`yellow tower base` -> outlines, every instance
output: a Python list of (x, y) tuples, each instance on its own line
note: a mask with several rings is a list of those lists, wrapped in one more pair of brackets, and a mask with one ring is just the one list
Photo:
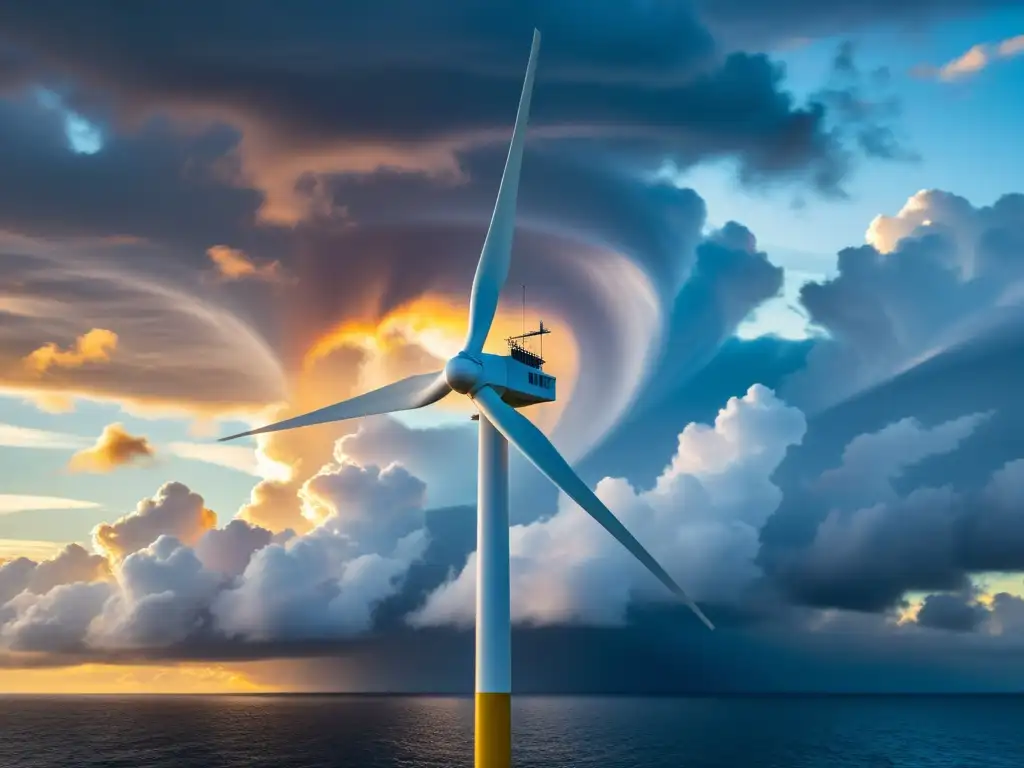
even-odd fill
[(475, 768), (511, 768), (511, 695), (507, 693), (488, 693), (476, 692), (475, 697)]

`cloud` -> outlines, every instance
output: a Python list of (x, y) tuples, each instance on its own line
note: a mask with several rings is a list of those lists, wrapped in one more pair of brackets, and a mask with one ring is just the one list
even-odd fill
[[(256, 412), (281, 399), (285, 379), (280, 362), (257, 333), (237, 316), (213, 300), (199, 283), (197, 271), (189, 281), (169, 259), (156, 259), (143, 245), (114, 246), (114, 254), (104, 245), (98, 253), (85, 244), (50, 243), (32, 238), (20, 241), (14, 250), (4, 252), (5, 275), (0, 283), (0, 307), (4, 307), (4, 321), (0, 328), (0, 386), (5, 392), (70, 408), (77, 397), (114, 401), (137, 412), (218, 415)], [(94, 332), (72, 353), (45, 346), (43, 357), (31, 358), (38, 338), (71, 336), (84, 321), (98, 328), (118, 326), (116, 353), (103, 343), (110, 338)], [(105, 363), (72, 367), (50, 362), (55, 360), (97, 358), (102, 354)], [(26, 357), (45, 362), (45, 375), (22, 362)]]
[(964, 573), (951, 564), (955, 543), (951, 512), (955, 498), (949, 488), (919, 489), (889, 504), (880, 503), (845, 515), (832, 511), (819, 527), (813, 545), (785, 568), (783, 578), (796, 599), (818, 607), (837, 607), (876, 612), (896, 606), (908, 590), (954, 590), (965, 586)]
[(833, 117), (865, 156), (889, 160), (915, 161), (920, 159), (916, 153), (904, 146), (897, 136), (896, 126), (902, 110), (901, 101), (885, 91), (892, 77), (888, 68), (880, 67), (870, 72), (863, 71), (856, 61), (856, 45), (851, 41), (845, 41), (840, 44), (834, 57), (831, 76), (826, 86), (815, 92), (815, 98), (828, 106)]
[[(70, 190), (96, 187), (81, 176), (118, 178), (117, 205), (37, 194), (29, 206), (25, 192), (1, 207), (15, 231), (143, 237), (146, 244), (121, 245), (118, 264), (131, 262), (140, 276), (188, 296), (167, 304), (181, 311), (124, 326), (125, 347), (135, 357), (109, 378), (53, 382), (51, 390), (131, 400), (209, 414), (281, 402), (295, 398), (294, 364), (328, 328), (354, 318), (374, 320), (425, 291), (464, 301), (503, 156), (509, 118), (496, 93), (505, 88), (515, 103), (524, 54), (502, 27), (473, 21), (462, 45), (493, 42), (494, 64), (463, 74), (467, 88), (450, 88), (452, 64), (465, 70), (465, 57), (451, 57), (452, 45), (426, 40), (428, 65), (403, 44), (379, 60), (384, 44), (370, 50), (368, 79), (399, 69), (426, 82), (416, 93), (437, 91), (472, 105), (420, 114), (380, 108), (372, 84), (350, 82), (345, 61), (332, 61), (325, 76), (367, 106), (328, 116), (318, 98), (325, 87), (274, 86), (252, 99), (200, 93), (200, 107), (173, 86), (176, 52), (154, 42), (136, 53), (169, 55), (167, 75), (141, 65), (136, 86), (123, 82), (125, 67), (108, 68), (95, 49), (77, 51), (77, 39), (50, 45), (48, 27), (29, 45), (42, 60), (57, 51), (71, 91), (92, 106), (75, 106), (105, 128), (105, 151), (72, 168), (63, 163), (65, 138), (51, 124), (28, 119), (29, 106), (12, 100), (12, 147), (29, 142), (39, 162), (79, 181), (46, 186)], [(659, 340), (659, 291), (671, 294), (686, 278), (703, 221), (703, 204), (693, 192), (653, 184), (630, 168), (651, 169), (668, 154), (683, 169), (710, 157), (740, 157), (751, 181), (793, 178), (827, 186), (844, 173), (816, 105), (802, 105), (785, 93), (782, 71), (764, 56), (697, 61), (708, 46), (679, 48), (680, 39), (702, 40), (701, 27), (682, 9), (657, 22), (621, 12), (650, 32), (644, 52), (613, 23), (599, 47), (562, 12), (545, 11), (559, 30), (544, 53), (550, 72), (548, 104), (560, 105), (545, 118), (541, 108), (523, 187), (523, 221), (512, 280), (531, 282), (531, 308), (560, 319), (588, 372), (559, 425), (559, 445), (572, 456), (589, 451), (635, 398)], [(246, 279), (231, 287), (231, 301), (210, 297), (169, 267), (207, 267), (206, 249), (225, 242), (259, 266), (276, 261), (299, 281), (282, 309), (260, 305)], [(424, 177), (415, 162), (370, 175), (363, 171), (378, 166), (371, 151), (357, 173), (332, 171), (334, 144), (348, 152), (380, 137), (391, 145), (417, 145), (416, 159), (436, 160), (438, 145), (457, 162), (458, 184)], [(261, 203), (308, 215), (305, 197), (329, 203), (330, 217), (317, 209), (295, 228), (252, 226)], [(192, 302), (227, 307), (250, 335), (210, 318), (222, 333), (195, 322)], [(533, 21), (511, 4), (495, 10), (530, 32)], [(679, 108), (651, 96), (651, 82), (664, 82)], [(142, 190), (157, 187), (173, 202), (154, 206)], [(301, 24), (288, 35), (318, 34), (324, 25)], [(156, 348), (165, 359), (157, 366), (138, 366)], [(611, 85), (619, 95), (614, 104), (594, 84)], [(405, 34), (390, 24), (373, 32), (386, 37)], [(148, 316), (136, 307), (120, 315), (138, 319)], [(248, 177), (266, 161), (263, 182)], [(263, 188), (275, 190), (280, 199), (262, 198)], [(36, 401), (57, 395), (31, 390)], [(264, 484), (258, 498), (279, 490)], [(336, 40), (326, 52), (338, 57)]]
[(0, 607), (25, 590), (40, 596), (60, 585), (101, 580), (110, 574), (107, 562), (103, 557), (91, 554), (78, 544), (69, 544), (48, 559), (37, 562), (23, 556), (0, 564)]
[(8, 604), (7, 608), (13, 608), (16, 614), (13, 619), (5, 623), (0, 631), (0, 642), (12, 651), (32, 651), (57, 654), (74, 650), (79, 647), (87, 633), (90, 625), (111, 595), (112, 587), (106, 582), (78, 583), (59, 585), (41, 596), (23, 593)]
[(891, 483), (908, 468), (930, 456), (955, 451), (986, 419), (981, 413), (927, 429), (907, 420), (874, 434), (860, 437), (847, 447), (843, 467), (823, 474), (814, 492), (801, 501), (826, 512), (807, 547), (774, 554), (774, 574), (798, 601), (818, 607), (835, 607), (878, 612), (897, 606), (909, 591), (956, 591), (969, 587), (969, 575), (1024, 569), (1024, 519), (1019, 512), (1020, 491), (1024, 488), (1024, 460), (1010, 461), (991, 473), (983, 487), (973, 491), (957, 491), (950, 485), (920, 485), (900, 494)]
[(660, 358), (656, 363), (658, 374), (645, 389), (641, 408), (657, 408), (663, 403), (668, 390), (703, 368), (744, 319), (759, 305), (779, 293), (783, 283), (783, 268), (771, 264), (766, 253), (758, 250), (756, 237), (743, 225), (730, 220), (719, 230), (712, 231), (696, 246), (692, 268), (671, 305), (666, 336), (659, 347)]
[(274, 538), (271, 532), (257, 526), (252, 526), (240, 519), (233, 519), (223, 528), (214, 528), (207, 531), (194, 548), (198, 559), (207, 570), (233, 576), (241, 575), (248, 565), (253, 554), (271, 543)]
[(25, 357), (24, 362), (29, 369), (38, 374), (43, 374), (52, 367), (76, 368), (89, 363), (109, 362), (112, 353), (116, 350), (118, 342), (117, 333), (104, 329), (95, 328), (77, 338), (73, 346), (67, 350), (62, 350), (55, 344), (51, 342), (35, 350)]
[(700, 15), (727, 44), (759, 47), (774, 45), (778, 47), (808, 38), (828, 38), (879, 25), (903, 25), (918, 26), (975, 15), (989, 9), (1014, 7), (1014, 0), (911, 0), (897, 4), (881, 0), (846, 0), (825, 4), (810, 0), (784, 0), (774, 5), (770, 12), (763, 6), (749, 0), (698, 0), (696, 7)]
[[(338, 285), (366, 303), (366, 285), (377, 279), (371, 273), (342, 276), (325, 259), (320, 272), (305, 275), (309, 298), (288, 306), (301, 317), (286, 319), (300, 341), (274, 340), (275, 353), (249, 327), (239, 327), (241, 319), (200, 300), (204, 290), (168, 293), (166, 302), (153, 295), (125, 296), (119, 313), (134, 320), (126, 325), (124, 333), (133, 337), (107, 375), (49, 381), (46, 385), (67, 394), (118, 400), (145, 414), (177, 411), (212, 416), (283, 400), (283, 367), (291, 368), (291, 400), (295, 409), (304, 410), (340, 399), (355, 375), (361, 380), (348, 391), (354, 394), (382, 383), (421, 364), (439, 368), (437, 337), (448, 346), (456, 345), (464, 332), (464, 296), (442, 302), (453, 322), (450, 336), (429, 322), (428, 305), (442, 304), (438, 299), (424, 300), (422, 310), (412, 301), (398, 312), (410, 326), (396, 325), (394, 339), (364, 334), (380, 348), (351, 339), (308, 373), (300, 368), (322, 339), (347, 323), (332, 323), (347, 296), (334, 290), (319, 296), (321, 286)], [(557, 307), (555, 318), (566, 315), (552, 349), (564, 392), (570, 387), (577, 358), (606, 371), (584, 391), (574, 393), (565, 428), (567, 452), (585, 450), (618, 416), (638, 384), (634, 371), (644, 364), (658, 318), (657, 304), (651, 304), (651, 282), (621, 254), (529, 232), (516, 240), (532, 245), (522, 265), (533, 270), (557, 252), (559, 260), (546, 271), (550, 281), (531, 294), (531, 306)], [(383, 240), (395, 241), (387, 251), (397, 258), (431, 242), (430, 250), (451, 252), (448, 228), (443, 236), (391, 227), (376, 231), (365, 245), (371, 252)], [(68, 304), (58, 307), (51, 297), (64, 294), (51, 284), (44, 286), (51, 305), (46, 312), (111, 311), (118, 306), (118, 284), (111, 299), (83, 301), (82, 294), (68, 295)], [(462, 280), (469, 280), (483, 230), (456, 228), (458, 263), (466, 268)], [(421, 295), (425, 287), (416, 274), (407, 282), (401, 263), (369, 259), (384, 274), (402, 275), (402, 290), (386, 301)], [(5, 382), (11, 391), (42, 396), (38, 383)], [(20, 321), (28, 326), (54, 323), (55, 317), (37, 313)], [(326, 242), (323, 247), (363, 250), (364, 242), (342, 243)], [(12, 326), (10, 344), (13, 349), (30, 330)], [(366, 361), (360, 368), (344, 366), (349, 349)], [(609, 367), (603, 361), (624, 351), (628, 365)], [(274, 338), (271, 317), (263, 310), (254, 314)], [(501, 312), (496, 334), (511, 326), (511, 313)], [(559, 286), (574, 285), (572, 297), (556, 302)], [(436, 266), (423, 274), (433, 281), (455, 270), (443, 271)], [(367, 320), (351, 318), (351, 327), (375, 325), (372, 314)], [(601, 402), (600, 418), (580, 416)], [(171, 276), (158, 287), (166, 291), (181, 279)], [(540, 412), (556, 419), (561, 405)], [(309, 463), (311, 473), (327, 459), (323, 456)], [(140, 258), (128, 270), (155, 264)], [(148, 276), (141, 285), (156, 290), (156, 281)], [(60, 268), (47, 270), (50, 281), (62, 273)], [(119, 269), (113, 278), (120, 282), (128, 272)], [(103, 295), (108, 285), (91, 283)], [(160, 349), (159, 363), (154, 366), (154, 349)], [(154, 300), (160, 309), (146, 308)], [(568, 331), (579, 328), (579, 338)]]
[(89, 627), (89, 643), (96, 646), (127, 648), (137, 647), (156, 648), (174, 645), (182, 641), (200, 626), (203, 610), (221, 585), (222, 576), (206, 570), (194, 551), (170, 536), (161, 535), (153, 543), (128, 555), (115, 572), (119, 588), (104, 605), (102, 612), (91, 621)]
[(63, 450), (81, 448), (88, 444), (88, 439), (80, 436), (7, 424), (0, 424), (0, 446), (5, 447)]
[(397, 591), (397, 581), (424, 549), (425, 533), (419, 529), (400, 540), (389, 554), (364, 554), (350, 559), (346, 538), (324, 531), (316, 531), (285, 547), (273, 544), (258, 552), (250, 563), (239, 586), (222, 593), (212, 607), (217, 626), (230, 637), (250, 640), (305, 639), (345, 636), (366, 631), (372, 625), (372, 607)]
[(999, 43), (997, 47), (998, 52), (1001, 56), (1006, 57), (1015, 56), (1024, 53), (1024, 35), (1018, 35), (1014, 37), (1006, 39)]
[(398, 465), (380, 469), (347, 463), (328, 464), (304, 487), (305, 502), (315, 507), (318, 525), (303, 535), (277, 535), (236, 518), (220, 530), (202, 498), (181, 483), (166, 483), (152, 498), (141, 501), (134, 513), (95, 529), (92, 542), (99, 556), (72, 544), (52, 559), (37, 564), (23, 557), (0, 564), (0, 647), (11, 653), (34, 652), (60, 657), (120, 654), (130, 650), (152, 653), (175, 653), (195, 642), (201, 647), (228, 647), (239, 642), (286, 643), (349, 636), (371, 630), (378, 605), (399, 592), (405, 572), (421, 557), (428, 543), (423, 507), (424, 485)]
[(98, 503), (87, 501), (56, 497), (16, 494), (0, 494), (0, 515), (10, 514), (27, 511), (52, 510), (92, 509), (100, 507)]
[[(300, 532), (307, 532), (314, 522), (302, 515), (302, 504), (298, 493), (304, 482), (332, 460), (334, 447), (338, 435), (357, 428), (352, 422), (343, 422), (325, 427), (273, 433), (257, 436), (257, 454), (268, 464), (278, 468), (271, 474), (267, 474), (251, 491), (249, 501), (240, 508), (238, 516), (249, 523), (277, 531), (291, 529)], [(293, 404), (267, 421), (274, 421), (311, 410), (326, 404), (323, 400), (312, 406), (307, 398), (312, 397), (300, 389), (293, 397)], [(342, 391), (335, 394), (342, 398), (349, 393)]]
[[(230, 638), (255, 641), (315, 639), (350, 635), (371, 629), (375, 607), (399, 590), (404, 573), (423, 555), (427, 542), (423, 510), (425, 485), (396, 463), (382, 469), (342, 460), (328, 463), (300, 488), (305, 518), (317, 524), (307, 533), (272, 542), (255, 550), (238, 580), (219, 594), (211, 605), (215, 631)], [(240, 527), (232, 535), (238, 538), (266, 537), (266, 533), (248, 533)], [(212, 531), (208, 546), (214, 546)]]
[(5, 562), (24, 557), (36, 561), (47, 559), (56, 556), (64, 546), (60, 542), (19, 539), (0, 539), (0, 566)]
[[(760, 571), (755, 564), (759, 528), (778, 505), (782, 492), (769, 479), (790, 446), (800, 442), (806, 426), (800, 411), (784, 404), (769, 390), (756, 384), (741, 398), (731, 398), (712, 425), (691, 424), (679, 435), (677, 452), (651, 489), (638, 491), (623, 479), (607, 478), (598, 483), (594, 491), (696, 600), (735, 602)], [(666, 599), (658, 585), (622, 547), (579, 508), (563, 499), (556, 515), (525, 525), (513, 526), (510, 536), (513, 617), (516, 622), (539, 625), (569, 623), (613, 625), (624, 623), (627, 609), (635, 598)], [(471, 624), (474, 615), (475, 553), (459, 574), (433, 592), (410, 620), (416, 625)]]
[(36, 566), (28, 583), (27, 590), (42, 595), (59, 585), (80, 582), (88, 582), (105, 579), (110, 573), (109, 566), (105, 558), (90, 553), (79, 544), (69, 544), (54, 557), (41, 562)]
[(162, 535), (170, 536), (185, 544), (191, 545), (196, 543), (206, 531), (214, 527), (216, 523), (216, 513), (205, 507), (203, 498), (180, 482), (170, 482), (163, 485), (153, 497), (140, 501), (135, 510), (111, 524), (103, 524), (96, 527), (92, 533), (93, 545), (96, 550), (114, 559), (121, 559), (152, 544)]
[(987, 617), (988, 612), (984, 606), (974, 601), (973, 596), (965, 596), (961, 594), (945, 594), (939, 593), (928, 595), (924, 600), (915, 620), (919, 626), (937, 629), (962, 632), (975, 630)]
[(841, 466), (823, 473), (817, 481), (817, 488), (833, 503), (840, 502), (845, 509), (855, 508), (859, 505), (894, 500), (898, 495), (892, 484), (907, 469), (930, 457), (954, 451), (990, 417), (992, 413), (980, 413), (965, 416), (928, 428), (912, 417), (891, 424), (877, 432), (860, 434), (844, 448)]
[(958, 345), (965, 344), (1013, 318), (1024, 276), (1017, 254), (1024, 239), (1024, 195), (1006, 194), (990, 206), (976, 208), (967, 200), (947, 192), (923, 190), (914, 195), (896, 216), (877, 216), (865, 235), (869, 245), (847, 248), (839, 253), (837, 274), (828, 280), (805, 284), (799, 295), (812, 323), (829, 334), (810, 354), (806, 369), (791, 377), (782, 390), (785, 396), (812, 413), (830, 407), (889, 380)]
[[(480, 15), (455, 2), (443, 2), (434, 18), (426, 19), (410, 6), (415, 23), (394, 23), (402, 14), (315, 8), (286, 17), (268, 4), (234, 34), (229, 53), (213, 28), (186, 9), (168, 15), (158, 31), (136, 13), (122, 14), (121, 33), (111, 39), (97, 34), (84, 43), (77, 12), (38, 13), (19, 11), (4, 14), (4, 30), (27, 48), (41, 78), (52, 75), (77, 96), (88, 119), (121, 132), (155, 130), (152, 125), (167, 117), (189, 128), (216, 126), (221, 133), (200, 145), (202, 151), (234, 138), (231, 155), (216, 164), (215, 177), (266, 196), (256, 203), (264, 222), (291, 224), (309, 218), (346, 218), (325, 193), (332, 176), (397, 171), (432, 178), (444, 186), (467, 179), (463, 155), (506, 142), (533, 25), (545, 29), (544, 57), (535, 100), (534, 133), (538, 140), (572, 149), (611, 151), (653, 166), (666, 156), (687, 167), (702, 157), (737, 157), (744, 181), (798, 180), (834, 193), (848, 170), (848, 158), (820, 102), (800, 105), (782, 89), (782, 70), (765, 56), (735, 52), (725, 56), (689, 7), (646, 9), (620, 6), (602, 9), (600, 21), (581, 29), (575, 10), (545, 5), (527, 13), (519, 4), (501, 1)], [(185, 29), (197, 47), (185, 53), (172, 42)], [(278, 53), (268, 56), (265, 39), (274, 38)], [(188, 75), (199, 68), (209, 75), (200, 83)], [(283, 52), (303, 49), (301, 65)], [(184, 185), (178, 180), (167, 194), (180, 194)], [(145, 201), (127, 201), (135, 208), (153, 206)], [(202, 223), (211, 220), (208, 211), (197, 210)], [(199, 208), (198, 200), (182, 200), (182, 205)], [(383, 91), (393, 95), (384, 103), (377, 96)]]
[(106, 473), (116, 468), (154, 458), (155, 450), (146, 437), (130, 435), (119, 422), (105, 426), (94, 445), (76, 452), (69, 461), (69, 467), (72, 471), (81, 472)]
[(902, 628), (923, 628), (958, 634), (962, 645), (972, 643), (977, 647), (976, 638), (987, 638), (996, 641), (986, 647), (1018, 647), (1020, 632), (1024, 627), (1024, 598), (1005, 592), (987, 593), (977, 586), (972, 585), (961, 590), (927, 594), (902, 624)]
[(283, 278), (280, 262), (274, 261), (263, 264), (256, 264), (243, 251), (222, 245), (216, 245), (207, 249), (207, 254), (213, 263), (220, 278), (231, 281), (249, 278), (269, 282), (280, 282)]
[(934, 78), (947, 82), (959, 80), (973, 76), (1001, 60), (1009, 59), (1024, 54), (1024, 35), (1018, 35), (995, 43), (983, 43), (975, 45), (961, 55), (938, 67), (923, 65), (915, 68), (914, 73), (922, 77)]
[[(389, 415), (362, 420), (357, 431), (339, 439), (335, 451), (336, 457), (352, 460), (359, 464), (384, 466), (397, 461), (412, 474), (426, 482), (426, 508), (438, 508), (475, 502), (476, 486), (476, 473), (471, 469), (477, 465), (477, 429), (474, 423), (455, 424), (426, 429), (412, 429)], [(452, 467), (463, 467), (466, 471), (452, 471)]]
[(0, 227), (7, 231), (40, 237), (102, 237), (101, 244), (125, 247), (156, 243), (181, 245), (193, 250), (195, 260), (208, 267), (205, 249), (216, 243), (233, 242), (249, 249), (251, 238), (244, 234), (261, 202), (258, 192), (227, 183), (213, 166), (230, 164), (226, 155), (239, 136), (223, 125), (200, 133), (176, 131), (165, 123), (150, 123), (133, 132), (119, 131), (100, 116), (89, 116), (104, 128), (104, 148), (91, 156), (69, 152), (64, 116), (39, 104), (33, 94), (39, 92), (37, 87), (0, 99), (0, 136), (3, 140), (2, 161), (9, 174), (0, 188)]
[(27, 587), (36, 566), (35, 562), (23, 557), (5, 561), (0, 567), (0, 604), (5, 603), (20, 593)]
[(991, 603), (990, 630), (994, 635), (1005, 635), (1012, 638), (1020, 635), (1021, 630), (1024, 629), (1024, 600), (1017, 596), (1005, 592), (994, 595)]
[(993, 209), (976, 210), (965, 198), (939, 190), (921, 190), (912, 196), (895, 216), (878, 215), (872, 221), (865, 236), (866, 242), (882, 254), (890, 254), (898, 248), (902, 241), (932, 233), (938, 233), (953, 240), (955, 264), (966, 274), (972, 268), (978, 239), (986, 224), (998, 226), (999, 222)]
[(181, 442), (167, 443), (166, 452), (183, 459), (198, 461), (236, 470), (247, 474), (259, 476), (261, 472), (260, 463), (253, 449), (245, 446), (208, 443)]
[[(379, 551), (387, 543), (393, 542), (418, 527), (415, 512), (422, 511), (425, 500), (426, 485), (399, 464), (392, 464), (382, 469), (376, 466), (363, 466), (346, 461), (335, 465), (328, 465), (304, 483), (300, 490), (304, 516), (311, 520), (342, 531), (363, 545), (371, 552)], [(379, 535), (384, 541), (376, 540)]]

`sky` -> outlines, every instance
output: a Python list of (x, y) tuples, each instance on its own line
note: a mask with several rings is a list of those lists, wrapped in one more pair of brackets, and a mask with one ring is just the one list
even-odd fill
[(1024, 4), (1003, 0), (832, 1), (540, 2), (334, 3), (215, 2), (161, 13), (99, 1), (88, 8), (42, 0), (0, 10), (0, 660), (0, 692), (471, 691), (473, 668), (476, 429), (468, 402), (219, 444), (215, 438), (335, 402), (409, 375), (438, 370), (461, 347), (472, 277), (499, 181), (534, 26), (543, 37), (521, 183), (513, 265), (487, 349), (497, 353), (525, 321), (552, 327), (544, 349), (559, 401), (525, 409), (595, 491), (719, 626), (710, 634), (604, 531), (515, 454), (511, 460), (513, 690), (536, 692), (1005, 690), (1024, 684), (1024, 365), (1024, 150)]

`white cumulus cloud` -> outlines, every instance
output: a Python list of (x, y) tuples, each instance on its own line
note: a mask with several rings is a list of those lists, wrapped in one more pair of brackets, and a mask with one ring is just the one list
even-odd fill
[(425, 484), (397, 464), (364, 467), (347, 461), (325, 465), (304, 488), (304, 503), (313, 508), (318, 524), (302, 536), (289, 531), (278, 534), (236, 518), (223, 528), (214, 528), (216, 518), (201, 496), (179, 482), (167, 483), (129, 514), (94, 531), (94, 555), (75, 543), (42, 563), (20, 557), (0, 564), (0, 648), (10, 652), (75, 653), (112, 650), (169, 648), (201, 637), (205, 642), (282, 641), (349, 636), (372, 628), (376, 606), (399, 590), (410, 565), (422, 557), (428, 543), (423, 507)]
[[(604, 478), (594, 491), (696, 600), (732, 600), (759, 572), (755, 562), (760, 527), (778, 505), (782, 494), (769, 479), (790, 446), (801, 442), (806, 427), (803, 413), (779, 400), (770, 389), (754, 384), (742, 398), (733, 397), (719, 413), (713, 425), (689, 424), (679, 437), (678, 449), (652, 489), (638, 490), (622, 479)], [(548, 519), (513, 527), (510, 536), (513, 620), (535, 624), (579, 623), (621, 624), (631, 599), (665, 597), (662, 586), (586, 513), (563, 497), (558, 512)], [(435, 591), (409, 620), (416, 625), (469, 624), (474, 620), (475, 552), (460, 573)]]

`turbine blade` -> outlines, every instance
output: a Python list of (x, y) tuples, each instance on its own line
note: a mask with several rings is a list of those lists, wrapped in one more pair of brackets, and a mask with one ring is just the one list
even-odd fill
[(516, 205), (525, 136), (540, 42), (540, 33), (534, 29), (533, 41), (512, 138), (495, 206), (477, 267), (471, 293), (468, 330), (464, 350), (472, 355), (480, 353), (488, 335), (496, 310), (500, 293), (508, 275), (515, 224)]
[(241, 437), (363, 417), (373, 415), (420, 408), (440, 400), (451, 391), (442, 372), (413, 376), (339, 403), (253, 430), (222, 438), (220, 442), (231, 440)]
[(688, 605), (707, 627), (714, 630), (713, 625), (695, 603), (578, 476), (541, 431), (525, 417), (503, 401), (493, 388), (485, 386), (475, 394), (474, 400), (479, 410), (539, 469), (555, 484), (608, 531), (655, 576), (679, 598)]

